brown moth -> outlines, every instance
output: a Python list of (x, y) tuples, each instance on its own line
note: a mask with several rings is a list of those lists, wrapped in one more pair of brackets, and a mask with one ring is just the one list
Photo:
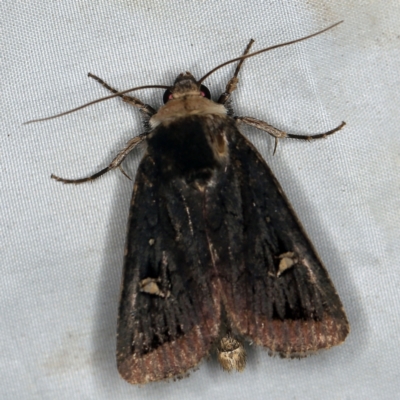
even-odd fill
[[(117, 343), (117, 365), (121, 376), (130, 383), (138, 384), (184, 376), (214, 349), (224, 370), (243, 371), (247, 360), (242, 341), (248, 340), (284, 357), (301, 357), (342, 343), (349, 332), (349, 325), (340, 300), (326, 270), (301, 225), (282, 189), (269, 167), (255, 148), (240, 132), (239, 124), (248, 124), (273, 136), (276, 144), (280, 138), (313, 139), (325, 137), (340, 130), (345, 123), (326, 133), (310, 136), (288, 134), (264, 122), (251, 117), (235, 116), (229, 102), (232, 93), (237, 87), (239, 71), (244, 59), (266, 51), (312, 37), (335, 26), (300, 39), (250, 53), (251, 41), (242, 56), (218, 66), (198, 81), (188, 72), (179, 74), (172, 86), (155, 85), (136, 88), (160, 87), (166, 89), (163, 105), (158, 111), (136, 98), (124, 94), (132, 90), (119, 92), (94, 75), (89, 75), (115, 94), (107, 98), (119, 96), (126, 102), (139, 109), (146, 119), (146, 131), (138, 137), (134, 137), (106, 168), (87, 178), (71, 180), (51, 175), (54, 179), (66, 183), (80, 183), (95, 179), (112, 169), (121, 168), (122, 161), (140, 143), (146, 143), (146, 149), (138, 169), (130, 208), (119, 313)], [(210, 91), (201, 83), (216, 70), (238, 60), (238, 67), (218, 101), (211, 100)]]

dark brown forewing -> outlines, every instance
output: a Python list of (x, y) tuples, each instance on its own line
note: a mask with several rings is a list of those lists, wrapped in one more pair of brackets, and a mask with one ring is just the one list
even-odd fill
[(180, 180), (171, 180), (168, 184), (162, 181), (153, 159), (148, 154), (141, 162), (137, 174), (130, 212), (119, 314), (117, 346), (117, 362), (119, 371), (122, 377), (131, 383), (144, 383), (183, 375), (190, 369), (196, 366), (208, 352), (212, 343), (218, 335), (220, 315), (220, 297), (210, 278), (211, 258), (206, 239), (202, 209), (204, 201), (203, 194), (188, 187)]
[(325, 268), (321, 262), (275, 177), (256, 149), (232, 126), (228, 132), (230, 163), (218, 180), (215, 190), (209, 190), (207, 201), (208, 236), (215, 251), (222, 290), (221, 297), (232, 327), (256, 343), (267, 347), (272, 351), (288, 357), (302, 356), (322, 348), (328, 348), (343, 342), (349, 331), (348, 321), (339, 298)]

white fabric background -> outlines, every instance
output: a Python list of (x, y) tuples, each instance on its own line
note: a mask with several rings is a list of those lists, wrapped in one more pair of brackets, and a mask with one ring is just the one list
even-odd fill
[[(1, 109), (1, 164), (0, 398), (5, 399), (176, 399), (323, 399), (394, 399), (400, 395), (399, 313), (400, 263), (400, 136), (400, 71), (400, 6), (398, 1), (230, 1), (165, 1), (138, 0), (24, 1), (6, 0), (1, 3), (2, 26)], [(128, 384), (119, 377), (115, 364), (115, 333), (127, 214), (133, 184), (118, 172), (112, 172), (95, 182), (77, 186), (62, 185), (49, 178), (51, 173), (73, 178), (85, 176), (107, 165), (130, 138), (143, 130), (138, 112), (117, 100), (105, 102), (57, 120), (22, 126), (24, 121), (61, 112), (108, 94), (101, 86), (86, 77), (89, 70), (119, 89), (148, 84), (171, 84), (178, 73), (189, 70), (198, 78), (220, 63), (241, 54), (250, 37), (256, 39), (254, 50), (315, 32), (343, 18), (344, 24), (312, 40), (274, 51), (246, 61), (234, 102), (237, 115), (251, 115), (293, 133), (318, 133), (331, 129), (344, 120), (347, 128), (328, 139), (314, 142), (281, 141), (276, 156), (272, 157), (272, 139), (250, 128), (243, 131), (254, 142), (275, 172), (328, 269), (346, 309), (353, 330), (344, 345), (297, 362), (269, 357), (263, 349), (249, 348), (248, 368), (241, 374), (225, 374), (213, 357), (188, 378), (177, 382), (150, 384), (140, 388)], [(233, 64), (212, 76), (206, 83), (217, 98), (234, 70)], [(163, 91), (154, 89), (136, 94), (145, 101), (159, 107)], [(133, 177), (140, 158), (138, 152), (130, 156), (124, 167)]]

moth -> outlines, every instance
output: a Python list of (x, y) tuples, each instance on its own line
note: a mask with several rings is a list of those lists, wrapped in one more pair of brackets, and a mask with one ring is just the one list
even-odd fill
[[(140, 110), (146, 121), (146, 131), (130, 140), (127, 145), (106, 168), (87, 178), (73, 180), (51, 175), (57, 181), (75, 184), (93, 180), (113, 169), (120, 168), (125, 157), (140, 143), (145, 144), (145, 151), (137, 171), (130, 208), (119, 309), (117, 343), (117, 366), (122, 377), (130, 383), (139, 384), (184, 376), (212, 351), (216, 351), (219, 362), (226, 371), (245, 369), (246, 357), (243, 342), (247, 340), (283, 357), (300, 357), (343, 343), (350, 330), (344, 309), (327, 272), (272, 171), (255, 148), (240, 131), (240, 124), (247, 124), (267, 133), (275, 139), (275, 150), (279, 138), (309, 139), (325, 137), (340, 130), (345, 123), (326, 133), (310, 136), (288, 134), (264, 122), (251, 117), (234, 115), (230, 103), (231, 95), (237, 87), (238, 75), (244, 60), (262, 52), (310, 38), (335, 26), (302, 38), (250, 53), (251, 39), (242, 56), (221, 64), (197, 81), (190, 72), (179, 74), (172, 86), (159, 85), (145, 86), (119, 92), (94, 75), (88, 74), (113, 93), (109, 98), (119, 96), (127, 103)], [(215, 70), (234, 62), (238, 63), (236, 70), (219, 99), (214, 102), (203, 82)], [(164, 105), (158, 110), (125, 93), (148, 87), (165, 88)]]

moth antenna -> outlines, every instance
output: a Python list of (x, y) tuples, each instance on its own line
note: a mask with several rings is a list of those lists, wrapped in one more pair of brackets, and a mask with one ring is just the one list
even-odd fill
[(247, 55), (235, 58), (225, 62), (216, 67), (210, 71), (200, 79), (197, 83), (200, 84), (207, 78), (216, 71), (221, 68), (231, 63), (243, 60), (271, 50), (306, 40), (313, 37), (321, 34), (335, 27), (343, 22), (342, 20), (322, 30), (310, 35), (297, 39), (279, 44), (268, 47)]
[(114, 98), (126, 93), (143, 89), (155, 88), (168, 89), (170, 88), (170, 86), (160, 85), (147, 85), (145, 86), (141, 86), (125, 90), (108, 96), (104, 97), (98, 99), (82, 105), (73, 109), (48, 117), (37, 119), (31, 120), (23, 123), (23, 125), (38, 122), (44, 121), (57, 118), (74, 112), (89, 106), (109, 99)]

